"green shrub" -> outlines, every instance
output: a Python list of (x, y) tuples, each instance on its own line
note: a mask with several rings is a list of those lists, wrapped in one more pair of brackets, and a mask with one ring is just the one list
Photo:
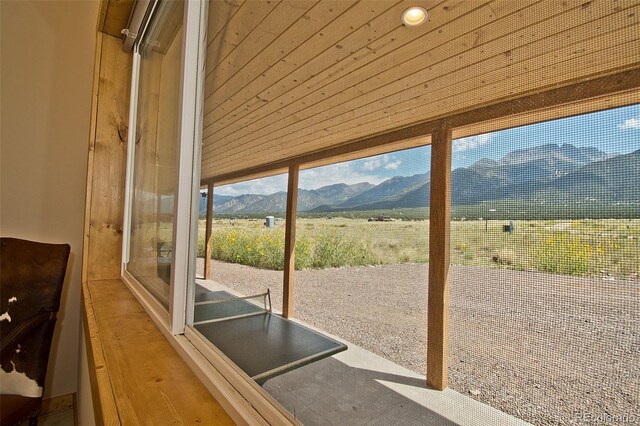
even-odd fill
[[(215, 230), (212, 235), (212, 258), (226, 262), (235, 263), (266, 269), (283, 270), (284, 264), (284, 229), (238, 229)], [(369, 265), (376, 263), (369, 243), (364, 241), (356, 241), (343, 236), (335, 231), (324, 231), (313, 235), (303, 234), (299, 235), (296, 240), (295, 263), (295, 269), (320, 268)], [(198, 256), (204, 256), (204, 240), (198, 240)]]
[(283, 268), (284, 248), (284, 234), (281, 230), (266, 228), (253, 232), (246, 230), (240, 230), (235, 229), (217, 231), (212, 234), (212, 258), (232, 263), (236, 263), (253, 266), (261, 268), (281, 270)]
[(333, 267), (370, 265), (375, 263), (375, 258), (371, 249), (369, 242), (363, 240), (359, 241), (347, 238), (334, 231), (327, 231), (319, 233), (313, 241), (311, 267), (319, 269)]
[(555, 235), (547, 238), (543, 241), (539, 243), (537, 247), (534, 251), (534, 256), (539, 270), (552, 273), (572, 275), (584, 275), (592, 271), (593, 266), (592, 257), (594, 253), (592, 246), (588, 243), (584, 243), (574, 238), (570, 238), (566, 235)]

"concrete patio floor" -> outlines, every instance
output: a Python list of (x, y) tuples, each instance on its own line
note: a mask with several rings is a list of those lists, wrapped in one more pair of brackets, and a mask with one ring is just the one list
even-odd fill
[(266, 381), (263, 388), (305, 425), (466, 425), (470, 426), (503, 425), (527, 425), (530, 424), (472, 399), (453, 390), (438, 391), (427, 388), (425, 377), (417, 374), (351, 343), (341, 340), (349, 346), (349, 350)]
[[(336, 336), (329, 336), (348, 345), (348, 350), (330, 357), (268, 380), (262, 387), (304, 425), (453, 425), (474, 426), (527, 425), (530, 424), (450, 389), (439, 391), (427, 388), (425, 377), (407, 369)], [(211, 291), (223, 290), (233, 293), (232, 289), (216, 282), (197, 279), (197, 283)], [(328, 335), (327, 333), (301, 321), (297, 322)]]

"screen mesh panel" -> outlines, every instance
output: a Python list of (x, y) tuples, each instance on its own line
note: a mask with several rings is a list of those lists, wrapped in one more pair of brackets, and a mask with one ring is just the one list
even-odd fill
[[(503, 424), (518, 418), (537, 424), (611, 423), (638, 410), (639, 353), (638, 318), (640, 231), (639, 127), (637, 30), (640, 17), (639, 1), (452, 1), (446, 0), (313, 2), (286, 0), (278, 2), (210, 1), (207, 34), (200, 185), (214, 184), (213, 265), (209, 291), (251, 295), (271, 288), (275, 312), (283, 307), (287, 176), (257, 177), (300, 168), (297, 196), (294, 271), (286, 271), (294, 288), (294, 317), (348, 342), (348, 351), (267, 382), (264, 388), (303, 422), (403, 424), (441, 424), (474, 418), (478, 423)], [(434, 267), (446, 248), (446, 220), (447, 205), (431, 206), (431, 147), (418, 145), (443, 140), (449, 131), (458, 136), (475, 135), (452, 142), (449, 298), (448, 365), (450, 391), (437, 395), (456, 401), (434, 408), (431, 389), (426, 389), (427, 348), (436, 349), (437, 337), (428, 342), (427, 331), (430, 250)], [(403, 27), (399, 17), (408, 6), (423, 6), (430, 16), (422, 26)], [(434, 200), (445, 200), (446, 175), (440, 162), (434, 169)], [(434, 295), (446, 280), (446, 260), (432, 269)], [(204, 255), (204, 215), (200, 216), (199, 256)], [(442, 317), (434, 302), (430, 326), (437, 328)], [(447, 158), (446, 145), (434, 145), (433, 158)], [(430, 225), (433, 238), (444, 247), (429, 247)], [(602, 112), (557, 120), (588, 111)], [(547, 119), (538, 125), (514, 127)]]
[(640, 107), (635, 106), (542, 123), (453, 141), (451, 249), (450, 387), (460, 392), (535, 424), (582, 424), (594, 421), (600, 424), (620, 424), (619, 419), (637, 414), (640, 377), (639, 299), (640, 288)]
[[(306, 154), (351, 141), (547, 89), (617, 72), (637, 65), (637, 27), (640, 15), (636, 1), (471, 1), (459, 2), (424, 0), (410, 2), (305, 2), (285, 0), (280, 2), (211, 2), (208, 26), (203, 139), (202, 177), (207, 178)], [(428, 21), (417, 27), (403, 26), (400, 17), (407, 6), (421, 6), (428, 10)]]

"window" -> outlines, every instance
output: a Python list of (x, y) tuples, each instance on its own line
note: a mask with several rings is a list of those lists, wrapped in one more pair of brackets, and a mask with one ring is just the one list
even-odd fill
[(133, 185), (131, 205), (131, 223), (128, 271), (169, 311), (171, 272), (174, 249), (173, 238), (175, 219), (175, 207), (180, 136), (180, 96), (183, 47), (183, 26), (184, 2), (161, 2), (136, 50), (139, 57), (139, 74), (135, 142)]

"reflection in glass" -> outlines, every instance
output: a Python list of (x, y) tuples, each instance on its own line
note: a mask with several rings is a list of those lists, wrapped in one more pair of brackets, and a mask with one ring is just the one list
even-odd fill
[(180, 1), (161, 2), (138, 49), (140, 56), (140, 65), (133, 186), (131, 221), (130, 256), (127, 270), (168, 309), (173, 241), (174, 213), (174, 202), (177, 183), (177, 158), (179, 143), (179, 97), (183, 41), (183, 32), (182, 28), (184, 3)]

